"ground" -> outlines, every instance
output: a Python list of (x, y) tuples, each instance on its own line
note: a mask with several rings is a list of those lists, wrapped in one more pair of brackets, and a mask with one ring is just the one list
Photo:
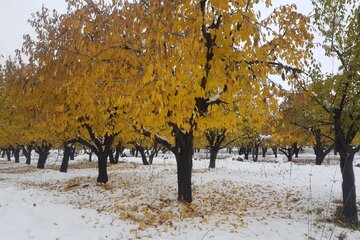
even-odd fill
[[(268, 240), (291, 239), (341, 239), (360, 240), (360, 230), (345, 228), (333, 222), (336, 209), (341, 203), (341, 176), (336, 156), (328, 156), (324, 166), (313, 166), (314, 156), (309, 152), (301, 154), (295, 163), (287, 163), (281, 155), (276, 159), (269, 154), (258, 163), (238, 161), (236, 154), (220, 153), (216, 169), (208, 171), (208, 154), (204, 152), (195, 154), (193, 177), (193, 193), (194, 201), (190, 206), (177, 202), (176, 164), (173, 156), (169, 154), (160, 154), (154, 161), (153, 166), (142, 166), (140, 158), (130, 157), (123, 157), (121, 163), (109, 166), (109, 183), (105, 185), (96, 185), (97, 168), (95, 162), (88, 163), (85, 155), (80, 154), (71, 163), (67, 174), (58, 171), (62, 153), (53, 151), (47, 163), (47, 170), (36, 170), (35, 165), (27, 166), (22, 158), (20, 164), (0, 159), (0, 231), (2, 239), (158, 239), (264, 239)], [(360, 193), (360, 168), (355, 167), (357, 193)], [(359, 155), (355, 161), (360, 162)]]

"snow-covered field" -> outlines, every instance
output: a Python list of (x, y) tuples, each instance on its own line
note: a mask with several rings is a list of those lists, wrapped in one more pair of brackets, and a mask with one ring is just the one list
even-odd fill
[[(286, 163), (281, 155), (276, 159), (269, 155), (258, 163), (234, 161), (230, 155), (223, 152), (218, 161), (216, 169), (209, 171), (205, 153), (197, 153), (194, 161), (193, 180), (193, 193), (194, 201), (190, 206), (176, 202), (177, 184), (175, 159), (170, 155), (161, 155), (155, 159), (153, 166), (142, 166), (140, 158), (130, 157), (123, 158), (121, 163), (109, 166), (109, 183), (105, 185), (96, 185), (97, 168), (95, 163), (87, 163), (85, 155), (80, 155), (70, 163), (70, 168), (66, 174), (58, 172), (61, 156), (55, 150), (51, 155), (45, 170), (36, 170), (35, 165), (27, 166), (22, 158), (20, 164), (0, 159), (0, 239), (77, 239), (242, 239), (271, 240), (292, 239), (339, 239), (346, 235), (345, 239), (354, 240), (360, 239), (360, 231), (341, 227), (333, 222), (336, 207), (341, 203), (341, 176), (338, 165), (315, 166), (306, 160), (315, 158), (311, 153), (301, 154), (302, 164)], [(360, 199), (360, 167), (355, 167), (357, 197)], [(360, 162), (358, 155), (355, 162)], [(336, 158), (331, 155), (328, 160)]]

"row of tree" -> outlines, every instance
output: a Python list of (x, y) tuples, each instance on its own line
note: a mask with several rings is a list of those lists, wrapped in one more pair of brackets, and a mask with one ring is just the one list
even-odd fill
[[(216, 155), (220, 148), (228, 146), (261, 146), (257, 139), (263, 140), (263, 136), (271, 136), (269, 146), (281, 146), (290, 159), (296, 147), (314, 141), (317, 155), (323, 156), (333, 144), (339, 153), (344, 182), (344, 216), (350, 221), (357, 221), (356, 197), (352, 161), (358, 148), (354, 148), (359, 130), (359, 38), (359, 8), (355, 1), (351, 14), (346, 14), (347, 5), (351, 0), (323, 1), (314, 1), (316, 8), (313, 22), (307, 17), (297, 12), (295, 4), (273, 8), (270, 0), (260, 1), (184, 0), (167, 1), (163, 0), (116, 1), (68, 0), (68, 12), (60, 15), (45, 8), (35, 14), (30, 22), (36, 33), (36, 39), (25, 35), (23, 48), (1, 68), (1, 144), (4, 148), (25, 149), (25, 153), (34, 149), (39, 155), (38, 166), (43, 167), (51, 147), (64, 149), (64, 170), (67, 166), (74, 143), (84, 146), (97, 156), (99, 174), (96, 181), (104, 183), (108, 182), (107, 167), (108, 158), (117, 161), (113, 154), (130, 145), (136, 147), (141, 154), (141, 148), (161, 145), (176, 156), (178, 180), (178, 200), (192, 202), (191, 182), (192, 162), (194, 147), (208, 147), (212, 153), (210, 167), (215, 167)], [(324, 45), (328, 55), (340, 58), (341, 68), (337, 75), (326, 76), (319, 73), (311, 57), (311, 49), (314, 45), (310, 30), (317, 25), (325, 39)], [(286, 92), (271, 80), (275, 74), (295, 86), (292, 92)], [(264, 17), (259, 9), (270, 8), (270, 13)], [(279, 105), (280, 96), (285, 100)]]

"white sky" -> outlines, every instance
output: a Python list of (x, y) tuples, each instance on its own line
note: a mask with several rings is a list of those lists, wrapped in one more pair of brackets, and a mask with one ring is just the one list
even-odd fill
[[(33, 34), (33, 30), (27, 21), (31, 16), (31, 14), (41, 9), (43, 4), (50, 9), (55, 9), (60, 13), (66, 12), (66, 5), (65, 0), (0, 0), (0, 55), (4, 55), (4, 59), (0, 57), (0, 64), (10, 55), (14, 56), (14, 50), (21, 48), (23, 40), (23, 34)], [(287, 4), (296, 3), (298, 7), (298, 11), (308, 15), (312, 9), (312, 5), (310, 0), (273, 0), (273, 5), (276, 6)], [(323, 71), (332, 72), (333, 68), (332, 59), (325, 58), (323, 51), (320, 49), (315, 52), (316, 57), (322, 64)], [(335, 63), (334, 72), (336, 72), (336, 61)], [(314, 40), (320, 43), (320, 40)]]

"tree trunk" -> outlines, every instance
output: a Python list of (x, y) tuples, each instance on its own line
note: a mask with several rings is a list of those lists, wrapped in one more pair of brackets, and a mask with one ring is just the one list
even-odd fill
[(210, 168), (215, 168), (215, 164), (218, 152), (219, 152), (219, 147), (217, 146), (211, 146), (210, 149), (210, 161), (209, 168), (212, 169)]
[(148, 163), (147, 158), (145, 151), (145, 148), (139, 144), (135, 144), (136, 150), (136, 151), (140, 153), (143, 164), (144, 165), (149, 165), (149, 161)]
[(316, 159), (315, 164), (317, 165), (321, 165), (323, 162), (326, 156), (325, 154), (316, 154)]
[(42, 152), (44, 153), (39, 154), (39, 160), (38, 158), (37, 168), (40, 169), (44, 169), (45, 164), (49, 153), (47, 152), (48, 153)]
[(253, 161), (256, 162), (258, 161), (259, 147), (258, 143), (257, 145), (256, 143), (255, 146), (253, 149)]
[(298, 158), (300, 149), (300, 147), (298, 147), (296, 143), (293, 145), (293, 151), (295, 155), (295, 158)]
[(149, 157), (149, 164), (151, 165), (153, 164), (153, 160), (156, 155), (157, 157), (157, 155), (159, 151), (159, 149), (156, 142), (155, 142), (151, 150), (151, 153)]
[(29, 144), (25, 146), (22, 146), (23, 153), (26, 159), (26, 164), (29, 165), (31, 164), (31, 153), (33, 149), (33, 145), (31, 144)]
[(6, 151), (7, 160), (10, 161), (11, 161), (11, 150), (9, 149), (4, 150)]
[(74, 146), (70, 147), (70, 151), (69, 154), (70, 160), (74, 160), (75, 158), (75, 154), (76, 148), (77, 147)]
[(12, 151), (14, 155), (15, 163), (19, 163), (20, 161), (20, 146), (16, 146), (16, 147), (12, 149)]
[(267, 148), (266, 147), (262, 147), (262, 157), (265, 158), (267, 152)]
[(109, 162), (112, 164), (116, 164), (119, 162), (115, 161), (114, 155), (114, 151), (111, 147), (109, 154)]
[(246, 148), (244, 152), (244, 157), (247, 161), (249, 159), (249, 155), (251, 151), (251, 148)]
[(39, 154), (39, 160), (38, 158), (37, 168), (40, 169), (44, 169), (44, 166), (46, 162), (50, 150), (52, 145), (47, 143), (44, 141), (41, 145), (36, 147), (35, 151)]
[(92, 158), (93, 152), (91, 150), (89, 153), (89, 160), (87, 161), (92, 162)]
[(193, 145), (193, 132), (188, 133), (184, 133), (178, 130), (175, 135), (175, 139), (177, 152), (175, 152), (176, 159), (177, 165), (178, 189), (178, 200), (190, 203), (192, 202), (192, 192), (191, 183), (192, 167)]
[(107, 163), (108, 153), (107, 155), (104, 151), (103, 153), (99, 153), (97, 157), (98, 157), (98, 173), (97, 182), (102, 183), (107, 183), (108, 181), (107, 167)]
[(122, 146), (118, 146), (116, 147), (115, 158), (115, 162), (118, 163), (119, 161), (120, 155), (123, 153), (124, 149)]
[(272, 150), (274, 154), (275, 158), (277, 158), (278, 148), (276, 147), (272, 147)]
[(341, 150), (339, 151), (340, 157), (340, 164), (343, 182), (342, 184), (343, 198), (343, 206), (342, 213), (346, 221), (350, 223), (358, 223), (358, 215), (356, 203), (356, 194), (355, 179), (353, 167), (354, 153), (348, 153), (345, 151)]
[(68, 164), (71, 156), (72, 148), (69, 146), (65, 144), (64, 147), (63, 158), (62, 163), (60, 167), (60, 172), (62, 172), (66, 173), (68, 168)]

